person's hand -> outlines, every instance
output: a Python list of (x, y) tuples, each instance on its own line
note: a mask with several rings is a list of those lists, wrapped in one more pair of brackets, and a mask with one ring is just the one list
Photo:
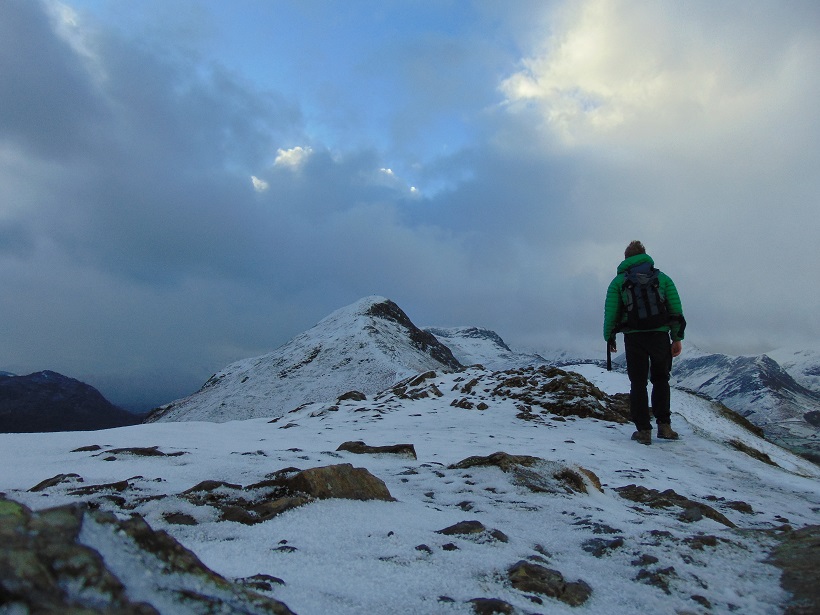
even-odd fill
[(609, 343), (609, 351), (612, 353), (616, 353), (617, 351), (617, 345), (615, 341)]
[(671, 351), (672, 357), (676, 357), (680, 355), (682, 351), (682, 342), (680, 341), (674, 341), (671, 346)]

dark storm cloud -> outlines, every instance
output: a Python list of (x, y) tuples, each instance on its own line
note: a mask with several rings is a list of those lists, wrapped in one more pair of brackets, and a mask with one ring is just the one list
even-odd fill
[(50, 18), (40, 3), (21, 0), (9, 0), (0, 4), (0, 124), (0, 138), (11, 141), (42, 156), (53, 157), (75, 154), (88, 145), (90, 134), (94, 130), (95, 118), (103, 109), (89, 82), (89, 76), (80, 59), (67, 42), (55, 36)]
[(265, 247), (266, 216), (257, 212), (244, 170), (268, 158), (273, 139), (299, 133), (299, 112), (272, 94), (250, 93), (245, 85), (217, 67), (199, 67), (174, 54), (164, 55), (111, 35), (94, 40), (94, 61), (82, 56), (56, 33), (51, 19), (37, 2), (4, 2), (2, 23), (10, 35), (3, 38), (2, 98), (0, 111), (6, 144), (23, 145), (37, 157), (58, 158), (55, 167), (38, 169), (44, 174), (34, 180), (51, 191), (51, 195), (15, 193), (22, 206), (15, 210), (25, 223), (37, 226), (77, 259), (139, 279), (165, 281), (186, 275), (241, 275), (254, 251)]

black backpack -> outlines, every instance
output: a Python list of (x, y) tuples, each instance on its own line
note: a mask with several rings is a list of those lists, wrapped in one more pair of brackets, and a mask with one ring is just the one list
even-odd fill
[(630, 269), (626, 272), (621, 294), (626, 314), (626, 326), (633, 330), (646, 330), (655, 329), (669, 324), (670, 318), (665, 300), (659, 289), (659, 271), (653, 267), (647, 272), (638, 272)]

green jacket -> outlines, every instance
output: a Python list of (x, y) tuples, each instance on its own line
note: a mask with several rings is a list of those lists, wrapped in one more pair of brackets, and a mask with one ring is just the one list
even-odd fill
[[(605, 302), (605, 311), (603, 331), (604, 338), (608, 341), (618, 326), (623, 333), (630, 333), (634, 331), (626, 328), (626, 314), (621, 295), (622, 286), (625, 280), (625, 274), (627, 270), (636, 265), (648, 263), (654, 267), (654, 260), (647, 254), (638, 254), (622, 261), (617, 269), (617, 274), (608, 287)], [(672, 279), (660, 271), (658, 278), (660, 295), (665, 299), (668, 311), (673, 315), (683, 315), (680, 297)], [(648, 331), (670, 331), (673, 341), (683, 340), (683, 334), (680, 330), (680, 322), (672, 321), (670, 325), (659, 327)]]

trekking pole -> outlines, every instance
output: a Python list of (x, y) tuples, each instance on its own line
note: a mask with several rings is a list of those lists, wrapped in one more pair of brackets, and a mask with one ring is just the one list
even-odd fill
[(607, 342), (607, 371), (611, 371), (612, 369), (612, 364), (611, 345), (611, 341), (612, 337)]

